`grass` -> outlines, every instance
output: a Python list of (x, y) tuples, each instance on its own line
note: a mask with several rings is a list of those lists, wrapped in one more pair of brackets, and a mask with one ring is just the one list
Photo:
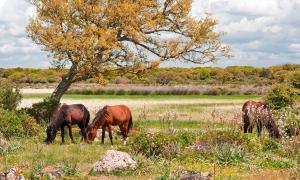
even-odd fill
[(193, 121), (181, 120), (171, 121), (165, 120), (167, 121), (161, 120), (140, 120), (135, 122), (135, 126), (145, 128), (160, 129), (164, 129), (170, 127), (172, 127), (178, 129), (187, 129), (191, 130), (208, 129), (209, 126), (211, 129), (216, 128), (224, 128), (224, 123), (215, 123), (207, 121), (197, 121), (191, 120)]
[[(210, 148), (205, 151), (190, 151), (182, 147), (180, 151), (174, 158), (152, 157), (147, 158), (139, 153), (135, 153), (127, 146), (122, 145), (119, 137), (114, 133), (115, 145), (111, 146), (107, 137), (104, 145), (101, 145), (99, 141), (89, 144), (72, 144), (67, 137), (67, 141), (64, 145), (60, 145), (60, 137), (58, 134), (54, 143), (50, 145), (43, 144), (44, 135), (36, 138), (20, 139), (14, 139), (11, 141), (22, 143), (22, 148), (16, 150), (10, 153), (0, 156), (0, 170), (8, 169), (17, 166), (22, 167), (25, 177), (36, 177), (45, 174), (46, 169), (58, 169), (66, 174), (69, 178), (88, 178), (100, 175), (91, 172), (92, 165), (109, 149), (115, 149), (129, 152), (138, 163), (138, 169), (135, 171), (118, 171), (103, 175), (109, 177), (122, 177), (126, 179), (139, 179), (165, 177), (171, 177), (176, 176), (177, 171), (184, 169), (193, 170), (203, 172), (213, 172), (215, 179), (223, 179), (240, 178), (246, 176), (256, 175), (258, 170), (269, 169), (273, 169), (272, 172), (282, 171), (295, 166), (295, 160), (284, 155), (279, 156), (270, 152), (266, 152), (263, 146), (265, 140), (253, 135), (247, 136), (240, 132), (233, 133), (229, 131), (225, 130), (214, 133), (214, 129), (208, 130), (205, 132), (193, 134), (193, 138), (203, 141), (210, 140)], [(180, 128), (192, 127), (200, 122), (193, 122), (179, 121), (174, 124)], [(148, 123), (143, 123), (139, 124), (147, 129), (160, 126), (159, 121), (151, 121)], [(178, 136), (178, 141), (184, 144), (183, 138), (187, 138), (192, 131), (187, 129), (184, 134)], [(260, 147), (255, 151), (246, 151), (247, 147), (251, 149), (253, 145)], [(79, 142), (79, 133), (76, 128), (75, 136), (76, 142)], [(226, 144), (213, 144), (221, 140)], [(206, 127), (199, 127), (198, 130), (202, 130)], [(165, 128), (159, 131), (166, 131), (167, 125)], [(251, 165), (251, 170), (247, 169)], [(288, 177), (287, 173), (284, 177)]]
[[(295, 157), (289, 155), (283, 142), (273, 140), (264, 134), (260, 138), (253, 134), (244, 134), (240, 128), (241, 119), (240, 112), (240, 103), (244, 100), (261, 98), (257, 96), (198, 96), (184, 95), (180, 96), (168, 95), (152, 95), (148, 96), (124, 95), (65, 95), (64, 99), (119, 99), (150, 100), (207, 99), (213, 100), (192, 104), (157, 104), (131, 108), (134, 115), (134, 126), (153, 134), (165, 132), (165, 137), (157, 136), (157, 147), (165, 147), (163, 153), (173, 153), (174, 156), (166, 157), (161, 156), (147, 157), (141, 153), (136, 152), (131, 148), (129, 141), (135, 137), (130, 137), (127, 146), (122, 145), (120, 138), (116, 133), (113, 134), (115, 145), (110, 146), (108, 135), (106, 135), (104, 146), (98, 141), (91, 144), (79, 144), (79, 130), (75, 127), (73, 133), (77, 144), (72, 144), (67, 134), (65, 136), (66, 144), (60, 145), (60, 134), (58, 134), (54, 143), (50, 145), (43, 144), (45, 133), (38, 137), (23, 139), (11, 139), (11, 143), (19, 146), (15, 149), (4, 151), (0, 156), (0, 172), (13, 167), (21, 167), (26, 178), (42, 176), (47, 170), (57, 169), (65, 173), (69, 179), (77, 179), (100, 178), (99, 176), (110, 179), (118, 178), (131, 179), (166, 179), (176, 178), (178, 170), (191, 170), (203, 172), (210, 172), (214, 174), (213, 179), (258, 179), (262, 177), (266, 179), (288, 179), (295, 168), (297, 163)], [(109, 149), (121, 150), (129, 153), (138, 163), (138, 169), (134, 171), (116, 171), (109, 174), (98, 174), (91, 171), (93, 165)], [(25, 98), (41, 98), (48, 95), (24, 94)], [(192, 140), (192, 145), (199, 145), (202, 149), (197, 151), (188, 149)], [(176, 137), (174, 143), (170, 143), (174, 133)], [(294, 149), (298, 152), (299, 147), (296, 143)], [(231, 106), (239, 106), (237, 110), (232, 109)], [(177, 113), (176, 119), (172, 113)], [(138, 148), (143, 143), (137, 143)], [(226, 101), (213, 101), (221, 99)], [(147, 142), (143, 145), (147, 148)]]
[[(241, 100), (254, 99), (259, 99), (260, 97), (261, 96), (251, 95), (223, 95), (219, 96), (207, 95), (144, 95), (94, 95), (88, 95), (70, 94), (66, 94), (62, 97), (65, 99), (131, 99), (136, 100), (140, 99), (145, 100), (156, 100), (154, 99), (161, 100), (167, 100), (188, 99), (229, 99), (236, 100), (243, 99)], [(40, 98), (44, 98), (50, 95), (51, 94), (25, 94), (24, 93), (23, 98), (27, 99)]]

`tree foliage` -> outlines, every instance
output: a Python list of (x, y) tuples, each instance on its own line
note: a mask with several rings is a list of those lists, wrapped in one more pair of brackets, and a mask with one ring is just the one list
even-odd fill
[(269, 104), (272, 109), (276, 110), (280, 110), (284, 108), (291, 107), (293, 107), (299, 98), (299, 91), (296, 90), (290, 87), (282, 86), (277, 86), (271, 90), (270, 91), (264, 98), (267, 103)]
[(216, 32), (215, 28), (217, 21), (209, 16), (202, 19), (198, 20), (190, 16), (192, 0), (119, 0), (31, 0), (32, 4), (36, 7), (37, 14), (30, 22), (27, 27), (28, 36), (36, 43), (38, 44), (53, 57), (53, 64), (57, 67), (65, 67), (69, 65), (70, 69), (54, 93), (54, 97), (59, 100), (68, 87), (74, 82), (97, 76), (101, 82), (105, 79), (108, 74), (114, 71), (121, 73), (127, 72), (138, 73), (142, 73), (147, 69), (158, 65), (158, 62), (169, 60), (181, 60), (200, 64), (217, 60), (220, 57), (229, 55), (229, 48), (220, 41), (222, 33)]

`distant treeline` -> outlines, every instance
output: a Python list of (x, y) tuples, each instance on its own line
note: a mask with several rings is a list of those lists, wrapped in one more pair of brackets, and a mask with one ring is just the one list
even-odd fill
[[(230, 66), (225, 68), (211, 67), (181, 68), (157, 68), (149, 71), (141, 76), (131, 74), (117, 75), (112, 75), (106, 79), (112, 84), (137, 84), (160, 85), (192, 84), (195, 85), (213, 85), (236, 84), (245, 85), (249, 84), (253, 85), (262, 86), (287, 82), (292, 74), (297, 71), (300, 71), (300, 64), (288, 64), (280, 66), (273, 66), (268, 68), (264, 68), (247, 66)], [(58, 83), (67, 70), (43, 69), (15, 68), (8, 69), (0, 68), (0, 78), (7, 78), (17, 83), (31, 84), (42, 83)], [(85, 81), (92, 84), (97, 81), (95, 79), (89, 79)]]

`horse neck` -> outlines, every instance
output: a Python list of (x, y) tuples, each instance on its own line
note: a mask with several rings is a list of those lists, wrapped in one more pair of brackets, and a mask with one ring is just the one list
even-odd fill
[(51, 126), (56, 130), (57, 130), (63, 125), (64, 121), (65, 112), (64, 110), (60, 110), (57, 115), (51, 123)]
[(96, 127), (97, 129), (103, 126), (104, 122), (106, 117), (102, 117), (105, 115), (99, 115), (98, 118), (97, 116), (93, 122), (93, 127)]

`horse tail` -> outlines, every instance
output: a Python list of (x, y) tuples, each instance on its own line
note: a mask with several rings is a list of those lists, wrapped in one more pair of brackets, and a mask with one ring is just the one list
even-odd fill
[(132, 117), (131, 113), (130, 116), (128, 124), (128, 128), (127, 132), (129, 133), (133, 126)]

